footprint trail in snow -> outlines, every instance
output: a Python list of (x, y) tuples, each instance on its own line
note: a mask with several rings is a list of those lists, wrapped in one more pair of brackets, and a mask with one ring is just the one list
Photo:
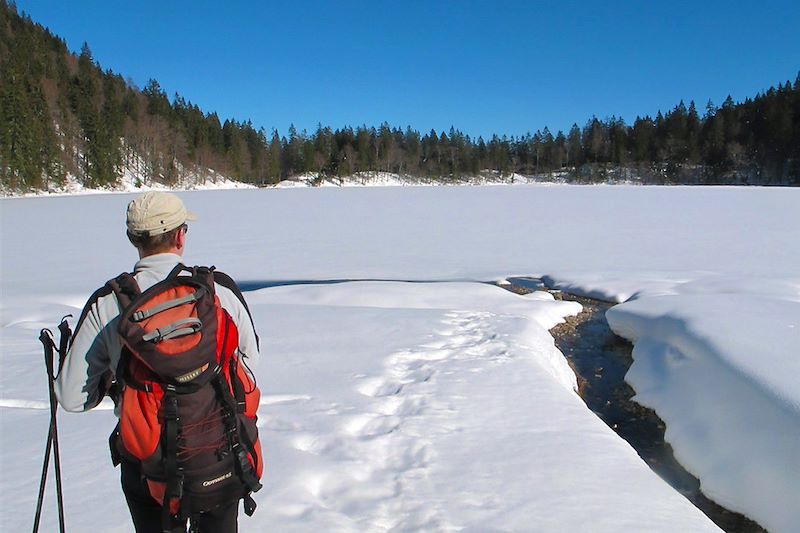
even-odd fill
[(431, 493), (428, 469), (436, 459), (435, 439), (439, 435), (461, 431), (460, 427), (452, 421), (453, 408), (437, 388), (442, 380), (459, 380), (459, 374), (480, 372), (488, 364), (501, 364), (510, 357), (507, 347), (492, 330), (492, 314), (481, 312), (448, 312), (430, 341), (408, 349), (392, 352), (383, 362), (383, 373), (356, 377), (355, 390), (367, 400), (365, 409), (343, 415), (338, 409), (329, 414), (339, 420), (332, 435), (301, 435), (294, 440), (294, 447), (304, 452), (348, 461), (349, 465), (344, 475), (353, 479), (343, 479), (332, 473), (319, 475), (308, 481), (307, 488), (324, 507), (349, 516), (367, 531), (424, 530), (446, 531), (459, 529), (423, 496)]

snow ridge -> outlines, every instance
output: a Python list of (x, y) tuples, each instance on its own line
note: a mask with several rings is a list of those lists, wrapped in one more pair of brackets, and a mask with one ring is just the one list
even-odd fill
[[(752, 517), (771, 531), (791, 531), (800, 519), (794, 500), (800, 472), (800, 395), (795, 387), (800, 361), (788, 361), (779, 347), (800, 342), (800, 333), (790, 325), (800, 322), (800, 305), (793, 301), (758, 300), (717, 293), (713, 295), (687, 295), (646, 298), (614, 307), (606, 313), (611, 329), (634, 342), (633, 363), (625, 379), (636, 389), (635, 401), (654, 409), (667, 424), (665, 439), (672, 444), (676, 457), (685, 468), (700, 479), (703, 492), (717, 503)], [(761, 320), (788, 324), (782, 336), (771, 339), (774, 345), (761, 343)], [(752, 332), (752, 338), (732, 343), (725, 336), (728, 328)], [(723, 320), (716, 311), (721, 305), (729, 310)], [(708, 327), (716, 315), (719, 323)], [(784, 370), (776, 375), (776, 365)]]

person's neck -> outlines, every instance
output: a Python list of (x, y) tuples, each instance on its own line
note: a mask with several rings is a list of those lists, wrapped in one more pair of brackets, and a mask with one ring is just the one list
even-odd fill
[(183, 249), (173, 248), (152, 253), (146, 253), (140, 249), (138, 251), (140, 260), (147, 258), (145, 257), (150, 257), (154, 255), (163, 254), (174, 254), (179, 256), (183, 256)]

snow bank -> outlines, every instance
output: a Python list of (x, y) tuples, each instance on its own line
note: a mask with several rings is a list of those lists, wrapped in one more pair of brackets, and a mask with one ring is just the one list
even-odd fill
[(300, 174), (279, 182), (275, 187), (279, 188), (308, 187), (334, 187), (338, 188), (345, 187), (386, 187), (409, 186), (429, 186), (434, 184), (431, 180), (412, 176), (386, 172), (371, 171), (369, 172), (359, 172), (352, 175), (339, 177), (329, 176), (313, 173)]
[(433, 186), (458, 186), (462, 185), (477, 186), (504, 185), (552, 185), (565, 182), (566, 172), (562, 172), (531, 176), (527, 176), (515, 173), (505, 175), (495, 171), (486, 170), (477, 175), (453, 179), (448, 183), (442, 183), (440, 178), (427, 178), (379, 171), (359, 172), (352, 175), (339, 177), (328, 176), (312, 173), (301, 174), (284, 180), (275, 185), (276, 188), (312, 187), (378, 187)]
[[(168, 186), (157, 183), (144, 184), (127, 172), (115, 186), (107, 188), (94, 188), (86, 187), (73, 176), (68, 176), (66, 182), (63, 186), (51, 186), (50, 190), (25, 193), (7, 193), (11, 197), (42, 197), (126, 193), (141, 193), (149, 191), (189, 191), (196, 190), (201, 191), (231, 189), (255, 189), (254, 185), (243, 183), (220, 176), (208, 176), (204, 178), (195, 177), (190, 180), (186, 180), (175, 186)], [(6, 194), (6, 191), (0, 191), (0, 193)]]
[(796, 503), (800, 465), (800, 392), (797, 385), (800, 368), (800, 302), (729, 294), (648, 297), (614, 307), (606, 313), (613, 331), (635, 342), (634, 363), (625, 379), (636, 389), (635, 400), (656, 410), (667, 425), (665, 439), (672, 443), (678, 460), (700, 479), (703, 492), (721, 505), (754, 517), (771, 531), (792, 531), (800, 520)]

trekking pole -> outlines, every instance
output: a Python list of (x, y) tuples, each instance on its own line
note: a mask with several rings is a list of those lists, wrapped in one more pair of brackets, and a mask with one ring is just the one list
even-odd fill
[[(61, 478), (60, 457), (58, 440), (57, 417), (57, 404), (54, 387), (54, 357), (55, 345), (52, 332), (46, 328), (41, 330), (39, 340), (43, 343), (45, 362), (48, 378), (48, 387), (50, 407), (50, 423), (39, 491), (39, 495), (33, 529), (33, 533), (38, 533), (50, 456), (51, 450), (53, 454), (56, 480), (56, 490), (60, 533), (65, 532)], [(58, 328), (62, 336), (60, 345), (63, 351), (68, 344), (69, 337), (64, 338), (65, 333), (70, 334), (69, 329), (64, 318)]]
[(33, 528), (33, 533), (37, 533), (38, 532), (46, 483), (48, 469), (52, 443), (52, 422), (48, 431), (47, 441), (45, 450), (41, 477), (40, 481), (38, 498)]
[[(56, 486), (59, 520), (59, 529), (60, 533), (65, 533), (65, 526), (62, 483), (58, 435), (56, 419), (57, 407), (57, 401), (54, 388), (55, 372), (53, 354), (51, 350), (50, 356), (46, 361), (46, 365), (48, 374), (49, 390), (53, 431), (53, 438), (54, 462), (56, 477)], [(67, 353), (71, 340), (72, 333), (66, 319), (73, 315), (65, 315), (61, 320), (58, 326), (60, 338), (59, 347), (59, 368), (60, 368)]]

